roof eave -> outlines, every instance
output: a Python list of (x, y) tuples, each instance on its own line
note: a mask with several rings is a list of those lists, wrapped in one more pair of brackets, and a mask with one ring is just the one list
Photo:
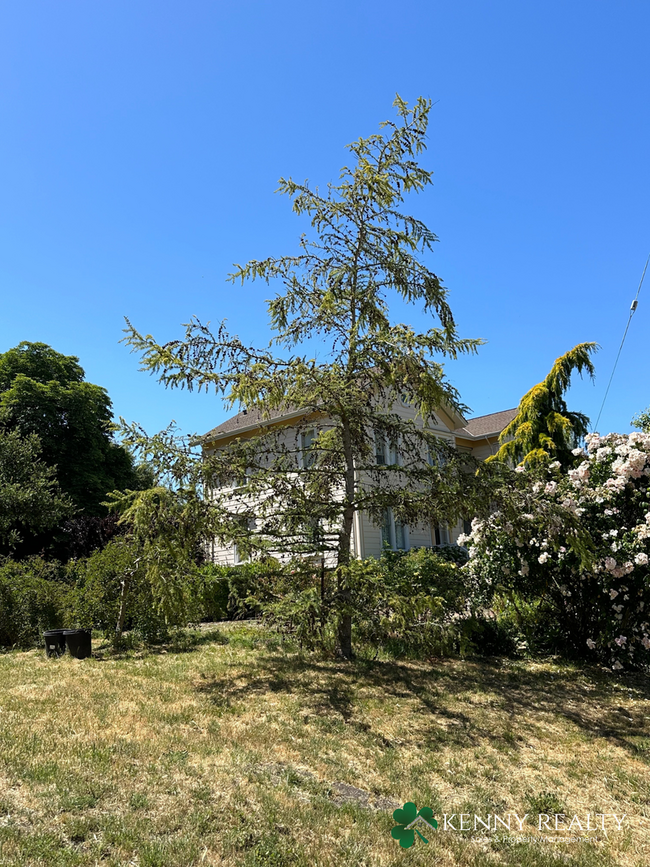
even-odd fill
[(313, 412), (309, 410), (299, 410), (269, 418), (259, 420), (254, 423), (227, 431), (224, 431), (216, 435), (206, 434), (198, 440), (204, 445), (210, 444), (224, 439), (238, 436), (238, 435), (251, 432), (262, 427), (266, 427), (270, 425), (310, 415)]
[(458, 429), (454, 431), (454, 435), (457, 437), (474, 441), (479, 441), (490, 437), (499, 436), (504, 428), (480, 434), (473, 434), (463, 429)]

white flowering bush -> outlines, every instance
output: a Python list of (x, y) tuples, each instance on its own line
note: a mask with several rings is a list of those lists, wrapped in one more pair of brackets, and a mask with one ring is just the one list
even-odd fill
[(614, 669), (650, 666), (650, 434), (636, 432), (631, 434), (587, 435), (585, 448), (574, 449), (575, 467), (563, 472), (558, 461), (533, 472), (517, 467), (517, 474), (498, 501), (498, 507), (487, 519), (473, 521), (471, 535), (458, 541), (469, 546), (470, 560), (466, 567), (474, 580), (493, 593), (501, 592), (523, 601), (529, 613), (534, 610), (535, 632), (545, 636), (548, 648), (599, 661)]

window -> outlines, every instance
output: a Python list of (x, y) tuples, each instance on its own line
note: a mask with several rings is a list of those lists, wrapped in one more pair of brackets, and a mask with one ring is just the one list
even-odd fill
[(238, 545), (234, 543), (233, 550), (233, 559), (234, 565), (239, 565), (248, 561), (248, 557), (240, 552)]
[[(441, 450), (439, 451), (433, 444), (429, 444), (428, 449), (428, 462), (430, 466), (437, 466), (441, 468), (447, 464), (447, 455)], [(449, 442), (441, 438), (436, 437), (436, 442), (440, 442), (446, 445), (450, 445)]]
[(314, 443), (317, 438), (316, 432), (313, 428), (301, 434), (301, 443), (302, 465), (304, 469), (306, 469), (314, 465), (316, 458), (316, 453), (314, 447)]
[(435, 545), (439, 546), (442, 545), (446, 545), (450, 544), (450, 538), (449, 529), (446, 524), (439, 524), (434, 526), (435, 541)]
[[(240, 546), (235, 543), (233, 545), (233, 560), (235, 566), (249, 561), (250, 557), (241, 550)], [(256, 520), (253, 518), (247, 519), (242, 517), (239, 521), (243, 531), (253, 532), (256, 528)]]
[(398, 444), (396, 440), (392, 440), (388, 441), (384, 434), (380, 432), (375, 432), (375, 452), (376, 462), (378, 466), (399, 465), (400, 458)]
[(394, 518), (392, 507), (384, 510), (381, 531), (381, 539), (382, 549), (387, 547), (392, 550), (408, 550), (408, 530), (407, 526)]
[(378, 432), (375, 432), (375, 449), (376, 463), (381, 466), (385, 466), (387, 464), (386, 455), (386, 445), (384, 435)]
[(391, 533), (392, 525), (392, 509), (385, 509), (383, 515), (383, 519), (381, 529), (381, 545), (382, 549), (387, 547), (392, 549), (392, 531)]
[(406, 541), (406, 536), (407, 534), (406, 527), (402, 522), (394, 521), (395, 533), (395, 548), (398, 550), (406, 550), (407, 546)]

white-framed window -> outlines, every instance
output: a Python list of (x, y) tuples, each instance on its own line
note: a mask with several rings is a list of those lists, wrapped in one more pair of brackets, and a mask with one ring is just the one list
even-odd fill
[[(233, 559), (234, 565), (239, 565), (247, 562), (251, 559), (248, 555), (243, 553), (237, 543), (233, 543)], [(256, 520), (253, 518), (250, 519), (242, 518), (241, 521), (242, 528), (246, 528), (251, 532), (255, 530), (256, 526)]]
[[(447, 463), (447, 458), (445, 454), (438, 451), (436, 447), (432, 444), (428, 444), (428, 462), (430, 466), (444, 467)], [(452, 444), (448, 441), (441, 437), (436, 437), (436, 441), (443, 443), (448, 446)]]
[(393, 550), (408, 550), (408, 526), (395, 519), (392, 508), (388, 508), (384, 510), (381, 528), (381, 539), (382, 549), (387, 547)]
[(448, 525), (444, 524), (438, 524), (433, 526), (435, 545), (437, 546), (450, 544), (450, 534)]
[(234, 488), (240, 488), (247, 487), (250, 482), (251, 478), (251, 472), (247, 469), (244, 474), (242, 479), (235, 484)]
[(389, 440), (382, 432), (375, 432), (375, 456), (377, 465), (381, 466), (396, 465), (400, 465), (400, 454), (397, 440)]
[(233, 549), (233, 559), (234, 565), (239, 565), (248, 561), (248, 557), (241, 553), (237, 544), (234, 544)]
[(314, 443), (317, 437), (317, 432), (312, 428), (301, 433), (301, 458), (303, 470), (310, 467), (315, 463), (316, 455), (314, 448)]

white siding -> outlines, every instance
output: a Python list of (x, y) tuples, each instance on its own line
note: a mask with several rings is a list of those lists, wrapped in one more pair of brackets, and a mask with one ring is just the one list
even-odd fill
[[(380, 527), (376, 526), (364, 512), (356, 517), (353, 527), (352, 550), (355, 557), (380, 557), (382, 548)], [(435, 542), (431, 526), (427, 523), (408, 527), (408, 536), (407, 547), (431, 547)], [(235, 546), (221, 546), (214, 543), (209, 546), (208, 555), (216, 563), (222, 565), (235, 565)], [(452, 431), (438, 417), (428, 427), (453, 447), (455, 441)], [(300, 445), (297, 428), (288, 425), (281, 433), (282, 442), (288, 447), (297, 449)], [(415, 412), (412, 407), (397, 400), (391, 411), (404, 420), (415, 419)], [(455, 541), (462, 528), (461, 524), (450, 530), (450, 537)], [(327, 425), (327, 420), (321, 419), (313, 425), (317, 429)], [(421, 418), (415, 420), (418, 427), (423, 427)], [(426, 460), (428, 456), (424, 455), (422, 459)], [(361, 483), (367, 480), (360, 478)]]

